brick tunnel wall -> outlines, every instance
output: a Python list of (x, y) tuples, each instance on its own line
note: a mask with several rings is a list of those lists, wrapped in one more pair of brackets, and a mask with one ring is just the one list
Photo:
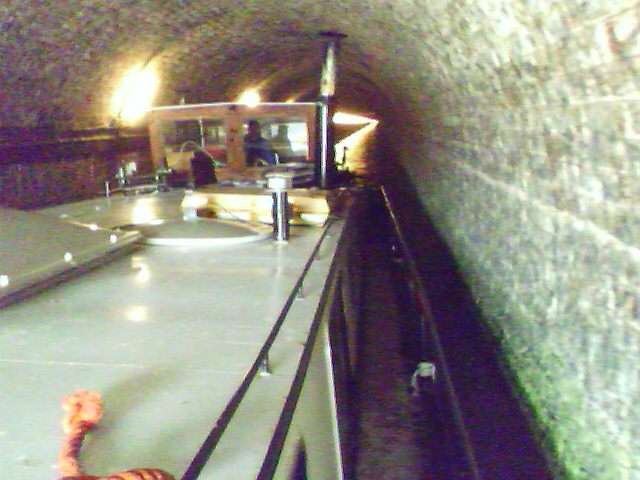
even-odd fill
[(0, 206), (21, 209), (32, 209), (95, 197), (104, 194), (104, 184), (107, 179), (112, 179), (118, 168), (130, 162), (135, 162), (140, 173), (148, 173), (152, 171), (148, 140), (146, 136), (107, 138), (96, 140), (78, 140), (55, 141), (38, 144), (12, 141), (0, 146)]
[[(350, 33), (343, 52), (339, 85), (343, 98), (377, 90), (359, 103), (376, 111), (386, 130), (388, 161), (402, 160), (433, 221), (452, 248), (490, 328), (501, 341), (509, 363), (556, 449), (567, 478), (586, 480), (640, 479), (640, 387), (640, 243), (640, 163), (638, 92), (639, 13), (636, 0), (472, 0), (419, 2), (412, 0), (349, 0), (319, 3), (312, 0), (232, 2), (176, 2), (134, 2), (114, 0), (105, 5), (77, 0), (31, 9), (18, 0), (10, 0), (0, 7), (0, 80), (0, 126), (64, 123), (76, 128), (110, 125), (106, 105), (120, 77), (134, 64), (155, 54), (166, 82), (160, 96), (172, 100), (185, 87), (190, 101), (219, 101), (270, 72), (291, 72), (307, 68), (297, 60), (314, 56), (316, 31), (333, 29)], [(52, 177), (87, 191), (102, 186), (102, 172), (115, 171), (110, 159), (86, 156), (58, 165), (49, 161), (37, 167), (4, 163), (0, 152), (0, 197), (13, 199), (13, 206), (30, 207), (49, 197)], [(82, 193), (57, 187), (56, 202), (78, 198)], [(92, 179), (83, 178), (82, 172), (97, 172)], [(251, 51), (267, 44), (262, 56)], [(21, 183), (26, 168), (29, 180)]]
[(477, 1), (474, 7), (439, 12), (449, 30), (446, 38), (429, 48), (442, 54), (440, 74), (449, 87), (431, 92), (431, 120), (423, 125), (425, 134), (410, 141), (427, 147), (411, 154), (430, 158), (421, 164), (405, 156), (405, 163), (434, 222), (451, 247), (494, 334), (501, 340), (507, 358), (571, 479), (640, 479), (640, 377), (637, 372), (640, 361), (640, 150), (638, 87), (640, 13), (637, 6), (625, 9), (612, 2), (552, 2), (521, 3)]

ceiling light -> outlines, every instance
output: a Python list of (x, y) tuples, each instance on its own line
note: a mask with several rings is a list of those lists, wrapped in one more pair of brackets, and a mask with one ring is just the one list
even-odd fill
[(153, 98), (156, 92), (158, 84), (158, 79), (156, 74), (148, 64), (144, 68), (139, 66), (132, 69), (123, 78), (119, 87), (116, 91), (113, 98), (113, 113), (115, 118), (126, 123), (134, 123), (141, 120), (151, 106)]
[(346, 112), (336, 112), (333, 117), (334, 124), (351, 125), (364, 125), (376, 122), (378, 122), (374, 119), (373, 119), (357, 115), (345, 113)]
[(238, 99), (238, 103), (243, 104), (251, 108), (256, 107), (261, 101), (260, 95), (257, 90), (251, 89), (242, 93)]

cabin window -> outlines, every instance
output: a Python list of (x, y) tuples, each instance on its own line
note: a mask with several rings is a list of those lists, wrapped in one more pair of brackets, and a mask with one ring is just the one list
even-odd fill
[[(276, 162), (280, 163), (308, 162), (310, 158), (309, 151), (309, 136), (306, 119), (302, 118), (243, 118), (243, 135), (246, 165), (251, 165)], [(250, 125), (257, 122), (259, 126), (260, 137), (251, 139)], [(264, 156), (263, 163), (259, 160)]]
[(204, 120), (202, 144), (207, 153), (213, 157), (218, 162), (223, 163), (227, 163), (227, 143), (226, 134), (222, 120)]
[(182, 121), (168, 122), (166, 125), (165, 134), (165, 138), (167, 145), (172, 147), (176, 151), (180, 150), (180, 148), (191, 142), (196, 144), (200, 144), (200, 126), (198, 121), (192, 120), (180, 120)]
[(190, 160), (196, 152), (200, 152), (213, 160), (218, 164), (224, 164), (227, 160), (227, 150), (226, 135), (222, 119), (198, 119), (196, 120), (184, 120), (166, 121), (161, 124), (161, 129), (166, 159), (169, 167), (173, 168), (179, 171), (188, 170)]

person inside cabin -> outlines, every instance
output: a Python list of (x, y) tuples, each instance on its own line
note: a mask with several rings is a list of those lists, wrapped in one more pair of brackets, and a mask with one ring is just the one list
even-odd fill
[(294, 156), (294, 152), (292, 147), (292, 143), (289, 138), (288, 125), (286, 124), (279, 124), (277, 128), (277, 133), (270, 140), (278, 154), (281, 161), (285, 161), (290, 158)]
[(261, 165), (275, 165), (276, 163), (275, 154), (272, 145), (262, 136), (260, 123), (256, 120), (249, 120), (247, 125), (248, 129), (248, 133), (244, 137), (244, 145), (245, 161), (248, 166)]

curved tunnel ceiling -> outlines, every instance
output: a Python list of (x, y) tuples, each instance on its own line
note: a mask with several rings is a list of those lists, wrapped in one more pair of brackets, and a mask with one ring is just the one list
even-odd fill
[(342, 104), (353, 110), (380, 115), (417, 96), (416, 82), (430, 81), (424, 76), (432, 67), (430, 59), (424, 57), (424, 41), (432, 36), (424, 20), (416, 22), (418, 16), (424, 18), (427, 12), (416, 2), (345, 1), (327, 4), (310, 1), (250, 2), (220, 1), (139, 1), (121, 0), (108, 2), (78, 1), (63, 2), (50, 6), (26, 6), (22, 1), (5, 2), (0, 8), (0, 72), (1, 94), (0, 126), (64, 125), (71, 128), (103, 126), (109, 123), (111, 97), (126, 72), (134, 66), (149, 63), (159, 72), (161, 87), (154, 104), (172, 104), (184, 96), (189, 103), (233, 100), (245, 87), (260, 86), (265, 100), (284, 101), (292, 96), (305, 99), (313, 98), (317, 91), (322, 42), (317, 33), (325, 29), (348, 33), (341, 56), (338, 96)]
[[(189, 103), (232, 100), (247, 87), (262, 86), (264, 100), (310, 99), (317, 87), (322, 43), (316, 33), (331, 30), (347, 34), (339, 65), (337, 98), (339, 107), (379, 119), (374, 148), (406, 168), (407, 177), (459, 263), (491, 330), (498, 336), (542, 423), (571, 478), (594, 480), (639, 478), (637, 433), (640, 425), (638, 410), (639, 281), (640, 113), (638, 90), (640, 66), (640, 13), (638, 0), (350, 0), (318, 2), (313, 0), (248, 1), (226, 0), (61, 0), (54, 2), (0, 1), (0, 127), (50, 127), (68, 129), (108, 126), (113, 119), (109, 102), (129, 69), (150, 61), (161, 80), (155, 105), (176, 103), (183, 95)], [(24, 177), (7, 168), (7, 184), (19, 184)]]

